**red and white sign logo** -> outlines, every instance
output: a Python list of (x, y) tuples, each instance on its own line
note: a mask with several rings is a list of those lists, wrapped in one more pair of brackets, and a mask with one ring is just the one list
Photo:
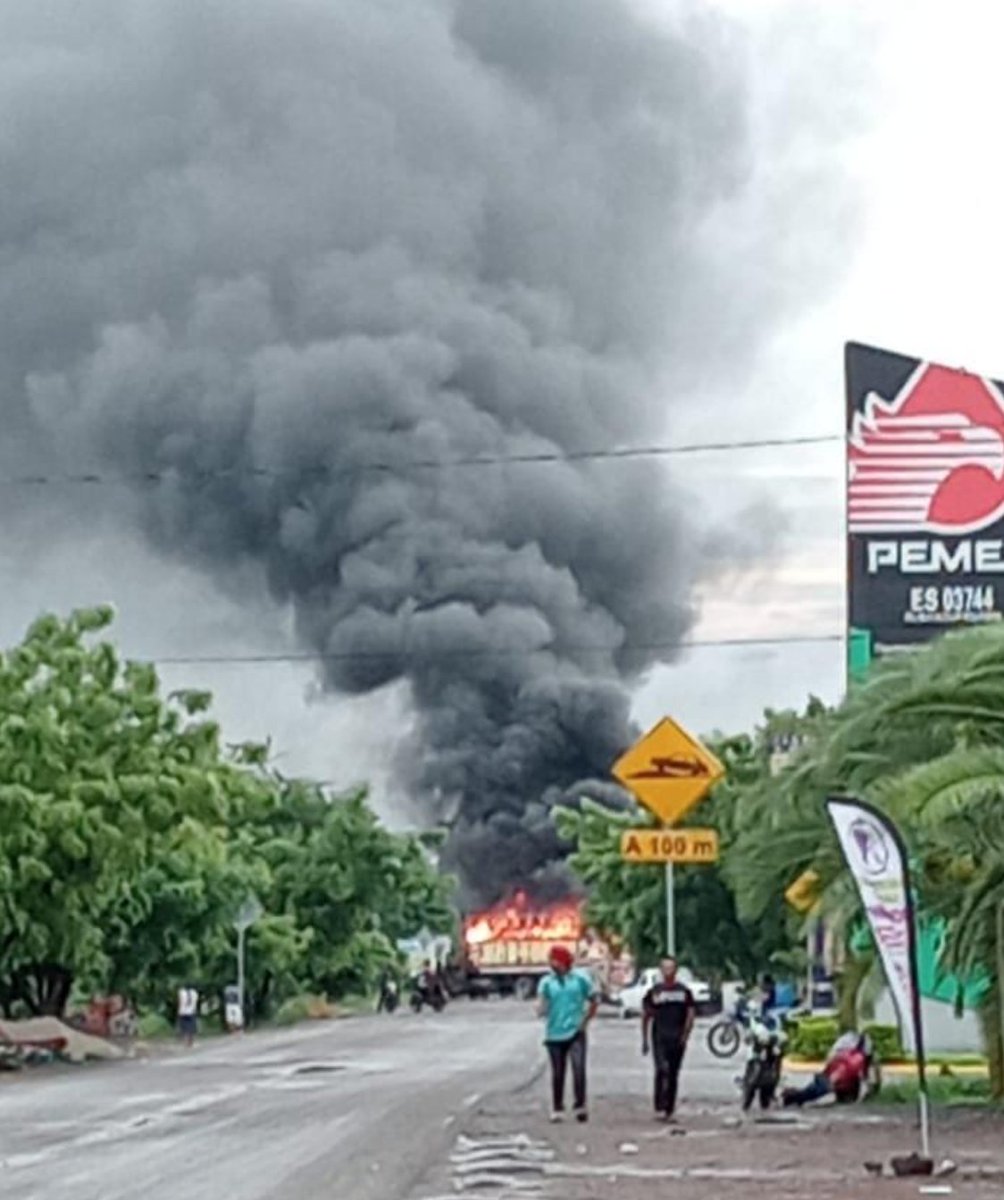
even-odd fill
[(849, 530), (854, 533), (925, 531), (961, 535), (978, 531), (1004, 517), (1004, 397), (993, 381), (936, 365), (922, 364), (891, 402), (871, 393), (866, 399), (864, 412), (854, 414), (848, 445), (849, 483)]

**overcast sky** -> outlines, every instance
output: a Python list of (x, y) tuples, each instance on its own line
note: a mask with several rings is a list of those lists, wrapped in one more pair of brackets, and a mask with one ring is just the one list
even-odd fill
[[(992, 289), (1004, 261), (1004, 226), (995, 197), (1000, 167), (984, 148), (1000, 142), (1001, 107), (995, 62), (1004, 22), (1000, 7), (973, 0), (949, 8), (939, 3), (842, 4), (800, 7), (826, 11), (832, 31), (836, 12), (874, 22), (876, 47), (861, 46), (862, 61), (873, 53), (876, 70), (864, 125), (847, 146), (845, 164), (857, 187), (857, 229), (846, 245), (846, 272), (834, 291), (772, 342), (753, 373), (737, 387), (733, 431), (741, 436), (841, 432), (843, 417), (842, 345), (851, 339), (997, 376), (1004, 372), (999, 306)], [(774, 568), (707, 597), (694, 639), (841, 633), (844, 627), (843, 470), (839, 445), (794, 450), (753, 450), (695, 456), (674, 464), (676, 473), (696, 490), (710, 480), (712, 495), (740, 481), (763, 489), (788, 518), (783, 556)], [(656, 670), (635, 702), (638, 717), (647, 722), (669, 710), (700, 729), (746, 727), (765, 706), (799, 705), (810, 691), (835, 701), (843, 690), (844, 646), (825, 644), (690, 651), (676, 666)], [(761, 38), (790, 13), (792, 5), (735, 0), (727, 4)], [(692, 440), (719, 438), (720, 428), (703, 426), (695, 410)]]
[[(724, 429), (721, 405), (707, 406), (698, 392), (686, 406), (675, 405), (670, 442), (841, 433), (843, 425), (842, 344), (849, 339), (999, 375), (1004, 371), (992, 286), (1000, 275), (1004, 242), (997, 191), (999, 36), (1004, 27), (996, 6), (975, 1), (954, 4), (899, 2), (812, 5), (730, 0), (722, 4), (745, 27), (753, 76), (753, 116), (759, 137), (775, 151), (786, 135), (785, 109), (811, 95), (822, 121), (845, 124), (840, 173), (849, 204), (847, 219), (833, 223), (833, 252), (840, 264), (827, 289), (768, 343), (751, 368), (733, 378)], [(749, 572), (720, 571), (704, 585), (695, 640), (840, 636), (844, 625), (841, 446), (811, 448), (738, 450), (667, 459), (673, 480), (691, 494), (695, 517), (727, 538), (729, 519), (752, 505), (778, 530), (775, 548)], [(70, 545), (48, 539), (41, 519), (37, 540), (0, 545), (0, 637), (13, 641), (42, 606), (60, 608), (113, 597), (120, 614), (118, 635), (126, 651), (141, 655), (282, 653), (295, 647), (286, 617), (236, 594), (224, 595), (199, 572), (164, 562), (115, 520), (113, 493), (79, 498), (90, 532)], [(309, 663), (165, 667), (165, 681), (211, 687), (229, 739), (272, 736), (281, 765), (340, 783), (384, 777), (391, 750), (409, 722), (406, 696), (400, 684), (358, 699), (317, 698)], [(801, 704), (810, 691), (835, 701), (843, 686), (844, 650), (839, 641), (814, 644), (691, 649), (673, 666), (656, 668), (636, 696), (636, 716), (646, 724), (669, 712), (697, 730), (748, 728), (765, 708)], [(810, 139), (785, 148), (792, 159), (817, 153)], [(783, 72), (773, 76), (781, 37), (791, 40)], [(810, 84), (818, 73), (840, 94), (822, 96)], [(668, 0), (637, 0), (658, 15), (669, 8)], [(827, 206), (811, 192), (791, 203)], [(817, 71), (817, 62), (833, 59), (840, 70)]]

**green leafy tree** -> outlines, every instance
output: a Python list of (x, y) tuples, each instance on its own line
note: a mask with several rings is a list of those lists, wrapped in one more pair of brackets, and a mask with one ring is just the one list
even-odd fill
[(395, 961), (397, 941), (425, 926), (438, 933), (451, 929), (454, 919), (448, 901), (452, 883), (437, 872), (425, 846), (415, 837), (394, 834), (383, 828), (368, 805), (365, 788), (340, 797), (328, 798), (322, 789), (305, 782), (279, 779), (279, 802), (268, 821), (268, 834), (259, 849), (271, 872), (270, 911), (294, 914), (299, 924), (311, 933), (300, 972), (315, 990), (332, 995), (370, 988), (381, 970)]
[[(636, 808), (618, 812), (590, 800), (583, 800), (579, 809), (561, 809), (556, 816), (560, 834), (575, 847), (570, 863), (588, 889), (590, 917), (601, 928), (624, 938), (641, 962), (655, 962), (665, 949), (665, 873), (660, 866), (626, 865), (619, 856), (620, 835), (625, 829), (651, 824), (649, 816)], [(788, 959), (794, 949), (788, 914), (778, 905), (768, 917), (746, 922), (738, 914), (733, 891), (721, 866), (680, 866), (675, 871), (675, 912), (678, 955), (692, 968), (715, 977), (749, 978)], [(719, 832), (723, 860), (727, 861), (734, 839), (733, 816), (738, 790), (757, 777), (768, 750), (747, 738), (717, 739), (712, 746), (727, 768), (727, 779), (691, 815), (689, 824), (709, 825)]]
[(21, 645), (0, 658), (0, 819), (0, 881), (4, 920), (0, 941), (0, 979), (6, 1006), (18, 1002), (32, 1012), (61, 1012), (77, 976), (98, 977), (108, 970), (108, 922), (120, 900), (143, 906), (139, 882), (166, 835), (179, 838), (221, 818), (222, 797), (214, 772), (216, 727), (196, 718), (202, 700), (187, 693), (162, 702), (152, 668), (120, 663), (111, 644), (86, 645), (85, 637), (111, 623), (110, 609), (80, 611), (64, 621), (52, 616), (37, 620)]
[(392, 834), (381, 826), (361, 791), (331, 798), (318, 786), (269, 771), (266, 746), (222, 747), (207, 692), (185, 691), (163, 698), (153, 668), (120, 661), (112, 644), (90, 639), (111, 624), (111, 610), (97, 609), (37, 620), (20, 646), (0, 657), (0, 1006), (6, 1011), (61, 1014), (73, 990), (120, 990), (142, 1003), (169, 1009), (179, 982), (192, 980), (210, 994), (235, 978), (233, 919), (242, 900), (253, 891), (266, 909), (247, 937), (248, 983), (256, 1011), (299, 988), (331, 993), (367, 986), (394, 953), (394, 940), (421, 927), (448, 929), (450, 881), (440, 876), (427, 846), (415, 837)]

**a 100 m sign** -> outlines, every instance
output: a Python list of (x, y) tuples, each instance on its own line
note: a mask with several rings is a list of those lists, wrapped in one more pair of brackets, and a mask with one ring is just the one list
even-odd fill
[(717, 862), (719, 855), (719, 841), (717, 830), (700, 828), (668, 829), (662, 830), (649, 828), (626, 830), (621, 837), (621, 857), (624, 861), (639, 863), (677, 863), (688, 864)]

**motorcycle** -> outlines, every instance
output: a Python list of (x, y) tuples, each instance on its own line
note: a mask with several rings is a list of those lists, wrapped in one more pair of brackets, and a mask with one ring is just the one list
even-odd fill
[(435, 984), (430, 986), (417, 979), (413, 983), (410, 998), (410, 1006), (415, 1013), (421, 1012), (422, 1008), (427, 1005), (437, 1012), (441, 1012), (445, 1008), (446, 1000), (441, 989)]
[(745, 997), (741, 996), (731, 1014), (714, 1023), (708, 1031), (707, 1040), (708, 1047), (713, 1056), (720, 1059), (730, 1058), (738, 1051), (742, 1042), (744, 1031), (748, 1029), (750, 1021), (749, 1005)]
[(746, 1039), (749, 1049), (749, 1055), (741, 1083), (743, 1112), (750, 1110), (755, 1098), (759, 1099), (760, 1109), (767, 1110), (774, 1101), (780, 1080), (782, 1062), (787, 1036), (778, 1022), (770, 1017), (755, 1015), (750, 1018)]

